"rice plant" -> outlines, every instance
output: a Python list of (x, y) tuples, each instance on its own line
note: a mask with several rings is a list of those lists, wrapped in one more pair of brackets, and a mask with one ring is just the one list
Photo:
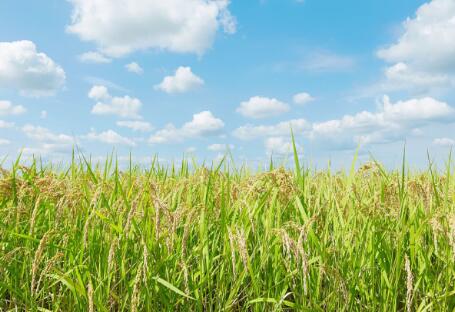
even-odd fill
[(252, 172), (247, 167), (235, 168), (224, 163), (213, 167), (191, 165), (185, 160), (178, 166), (162, 166), (154, 159), (146, 169), (133, 165), (122, 172), (112, 157), (103, 164), (93, 164), (87, 159), (74, 157), (70, 165), (57, 168), (34, 161), (26, 167), (19, 159), (9, 170), (2, 169), (0, 175), (0, 311), (431, 311), (453, 311), (455, 307), (455, 175), (449, 160), (445, 171), (439, 172), (430, 164), (427, 171), (414, 172), (407, 169), (387, 170), (374, 160), (348, 172), (333, 172), (330, 168), (318, 171), (303, 167), (295, 156), (295, 169), (291, 170), (271, 164), (266, 172)]

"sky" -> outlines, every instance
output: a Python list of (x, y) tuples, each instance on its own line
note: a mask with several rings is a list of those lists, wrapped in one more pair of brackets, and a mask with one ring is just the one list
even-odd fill
[(292, 153), (291, 127), (294, 133), (299, 154), (315, 167), (349, 167), (357, 147), (361, 162), (374, 158), (389, 166), (400, 166), (405, 145), (408, 162), (417, 167), (426, 167), (428, 151), (432, 160), (443, 164), (455, 140), (455, 0), (374, 0), (370, 1), (296, 0), (51, 0), (42, 1), (2, 0), (0, 7), (0, 159), (13, 160), (20, 153), (25, 157), (39, 156), (48, 161), (64, 161), (70, 158), (74, 145), (85, 155), (101, 160), (112, 152), (125, 161), (132, 153), (134, 162), (147, 163), (155, 154), (164, 162), (180, 161), (183, 157), (194, 157), (200, 161), (218, 160), (229, 150), (236, 161), (256, 165), (269, 162), (270, 157), (284, 162)]

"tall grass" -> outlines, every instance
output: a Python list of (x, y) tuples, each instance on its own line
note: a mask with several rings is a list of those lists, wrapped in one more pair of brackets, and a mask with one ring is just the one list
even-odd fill
[(10, 170), (0, 170), (0, 310), (55, 311), (337, 311), (371, 310), (376, 311), (446, 311), (455, 309), (455, 177), (449, 161), (445, 172), (439, 173), (432, 168), (421, 172), (411, 172), (407, 169), (388, 171), (373, 161), (349, 172), (315, 171), (302, 167), (295, 156), (295, 170), (291, 171), (270, 164), (270, 171), (253, 174), (245, 168), (227, 170), (227, 165), (191, 168), (185, 160), (178, 166), (163, 167), (154, 161), (148, 169), (133, 166), (121, 172), (112, 157), (102, 165), (92, 165), (88, 159), (75, 160), (64, 170), (42, 165), (36, 161), (26, 167), (17, 162)]

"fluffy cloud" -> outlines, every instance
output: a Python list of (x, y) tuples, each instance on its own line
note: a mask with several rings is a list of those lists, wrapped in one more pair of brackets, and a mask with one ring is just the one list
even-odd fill
[(179, 67), (173, 76), (166, 76), (161, 83), (155, 86), (155, 89), (171, 94), (174, 93), (183, 93), (191, 90), (204, 84), (204, 82), (201, 78), (197, 76), (192, 72), (190, 67)]
[(130, 53), (134, 51), (152, 48), (163, 49), (180, 53), (191, 53), (202, 54), (211, 46), (217, 31), (221, 25), (227, 33), (235, 32), (235, 20), (228, 10), (229, 0), (217, 0), (213, 1), (201, 0), (131, 0), (127, 1), (115, 0), (70, 0), (73, 6), (72, 23), (67, 28), (68, 32), (78, 35), (81, 40), (95, 42), (103, 53), (113, 57), (119, 57)]
[(109, 144), (121, 145), (136, 146), (136, 143), (132, 140), (128, 138), (122, 136), (116, 132), (112, 130), (109, 129), (109, 130), (98, 133), (97, 132), (93, 130), (89, 133), (87, 135), (85, 138), (92, 141), (96, 141)]
[(43, 127), (28, 124), (22, 127), (22, 131), (26, 136), (34, 141), (39, 144), (39, 148), (32, 148), (26, 149), (25, 153), (34, 154), (41, 154), (45, 155), (51, 153), (66, 153), (72, 151), (74, 145), (77, 143), (75, 138), (65, 134), (58, 134), (54, 133), (48, 129)]
[(339, 55), (332, 52), (328, 51), (321, 50), (310, 53), (306, 56), (304, 61), (301, 63), (299, 67), (304, 70), (315, 72), (327, 72), (344, 71), (352, 69), (354, 67), (355, 63), (354, 59), (348, 56)]
[(291, 127), (295, 134), (299, 134), (307, 131), (311, 129), (311, 124), (304, 119), (292, 119), (294, 120), (285, 121), (278, 123), (274, 125), (261, 125), (257, 126), (249, 125), (242, 126), (234, 130), (233, 135), (238, 138), (242, 140), (250, 140), (262, 137), (271, 137), (286, 136), (290, 136), (291, 132)]
[(144, 72), (142, 68), (138, 63), (134, 62), (125, 65), (126, 70), (129, 72), (131, 72), (139, 75), (144, 73), (142, 72)]
[(387, 78), (400, 83), (405, 87), (440, 86), (454, 80), (455, 66), (455, 39), (455, 2), (452, 0), (434, 0), (419, 7), (414, 18), (406, 20), (403, 24), (404, 31), (396, 43), (378, 51), (378, 56), (388, 62), (393, 64), (386, 72)]
[(269, 98), (265, 97), (255, 96), (256, 97), (251, 97), (248, 101), (242, 102), (236, 111), (242, 115), (246, 117), (255, 118), (255, 119), (264, 118), (272, 116), (281, 114), (289, 111), (289, 105), (278, 100), (274, 98)]
[(175, 127), (173, 124), (169, 124), (155, 133), (150, 137), (149, 142), (153, 144), (173, 142), (179, 142), (187, 138), (191, 138), (214, 135), (218, 134), (224, 126), (224, 122), (220, 119), (215, 117), (210, 111), (204, 111), (193, 115), (192, 120), (186, 123), (180, 128)]
[(109, 58), (98, 52), (92, 51), (90, 51), (79, 55), (79, 60), (84, 63), (94, 63), (103, 64), (110, 63), (112, 60)]
[(219, 152), (223, 152), (229, 149), (231, 150), (235, 148), (236, 147), (232, 144), (212, 144), (207, 147), (207, 149), (210, 151)]
[(99, 101), (92, 107), (91, 113), (97, 115), (116, 115), (125, 118), (130, 118), (137, 119), (142, 117), (138, 114), (142, 105), (141, 101), (139, 99), (128, 96), (120, 97), (113, 97), (110, 95), (108, 89), (104, 86), (96, 85), (91, 88), (88, 94), (88, 97)]
[(384, 143), (397, 140), (404, 137), (417, 127), (424, 126), (434, 122), (450, 122), (454, 118), (455, 110), (446, 103), (438, 101), (429, 97), (414, 99), (392, 103), (388, 97), (384, 95), (384, 99), (377, 112), (363, 111), (354, 115), (346, 115), (341, 118), (313, 124), (309, 137), (313, 139), (325, 139), (334, 143), (341, 142), (347, 143), (352, 146), (359, 143), (365, 144), (378, 143)]
[(12, 122), (7, 122), (3, 120), (0, 120), (0, 129), (3, 129), (10, 128), (14, 127), (15, 124)]
[(314, 101), (314, 97), (312, 97), (309, 93), (303, 92), (301, 93), (295, 94), (293, 97), (293, 101), (295, 104), (304, 105), (310, 102)]
[[(271, 137), (266, 139), (264, 143), (267, 155), (275, 154), (282, 155), (288, 155), (293, 153), (293, 147), (292, 142), (289, 138), (279, 137)], [(300, 145), (296, 144), (296, 150), (300, 155), (302, 151), (302, 147)]]
[(455, 140), (448, 138), (437, 138), (433, 140), (433, 144), (443, 146), (450, 146), (450, 147), (455, 145)]
[(26, 109), (21, 105), (14, 105), (9, 101), (0, 101), (0, 116), (15, 115), (17, 115), (22, 114), (26, 112)]
[(116, 122), (117, 126), (121, 127), (125, 127), (133, 130), (134, 131), (147, 132), (152, 130), (153, 129), (152, 125), (148, 122), (143, 121), (139, 121), (135, 120), (137, 121), (118, 121)]
[(0, 138), (0, 146), (3, 145), (9, 145), (11, 142), (9, 140), (3, 139)]
[(0, 88), (9, 88), (18, 89), (22, 95), (33, 96), (47, 96), (54, 95), (56, 91), (64, 85), (65, 81), (65, 74), (64, 70), (45, 54), (37, 51), (35, 44), (30, 41), (17, 41), (13, 42), (0, 42)]

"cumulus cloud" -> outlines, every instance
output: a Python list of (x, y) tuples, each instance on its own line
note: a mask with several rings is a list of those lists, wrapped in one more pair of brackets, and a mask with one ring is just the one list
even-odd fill
[(246, 117), (257, 119), (264, 118), (281, 114), (289, 111), (289, 105), (278, 100), (274, 98), (270, 98), (258, 96), (254, 96), (256, 97), (252, 97), (247, 101), (242, 102), (236, 111), (242, 115)]
[(98, 52), (94, 51), (89, 51), (79, 55), (79, 60), (84, 63), (88, 63), (103, 64), (109, 63), (113, 60), (109, 58)]
[(87, 139), (92, 141), (96, 141), (109, 144), (120, 145), (136, 146), (136, 143), (132, 140), (128, 138), (122, 136), (116, 132), (110, 129), (109, 130), (98, 133), (94, 130), (92, 130), (84, 137)]
[[(386, 78), (396, 83), (403, 88), (409, 88), (415, 86), (420, 88), (453, 84), (455, 69), (455, 39), (455, 2), (451, 0), (433, 0), (419, 7), (414, 18), (408, 18), (403, 24), (404, 29), (403, 33), (394, 44), (379, 50), (377, 54), (380, 58), (392, 64), (386, 71)], [(391, 83), (391, 87), (395, 86)]]
[(69, 0), (73, 6), (72, 22), (67, 28), (68, 32), (75, 34), (82, 40), (95, 42), (100, 50), (105, 54), (112, 57), (119, 57), (138, 50), (145, 50), (151, 48), (161, 49), (179, 53), (191, 53), (202, 54), (211, 46), (218, 29), (222, 27), (226, 33), (234, 33), (236, 29), (235, 19), (228, 10), (229, 0), (217, 0), (213, 1), (201, 0), (171, 0), (167, 1), (157, 0), (131, 0), (127, 1), (113, 0)]
[(149, 139), (149, 142), (153, 144), (175, 142), (180, 142), (187, 138), (191, 138), (215, 135), (219, 133), (224, 127), (224, 123), (221, 119), (217, 118), (209, 111), (204, 111), (193, 115), (192, 120), (186, 123), (180, 128), (175, 127), (173, 124), (168, 124), (162, 129), (153, 134)]
[(3, 145), (9, 145), (11, 142), (10, 141), (6, 139), (1, 139), (0, 137), (0, 146)]
[(26, 111), (25, 107), (24, 107), (21, 105), (14, 105), (9, 101), (0, 101), (0, 116), (15, 115), (17, 115), (25, 113)]
[[(275, 154), (282, 155), (288, 155), (293, 153), (293, 147), (292, 142), (289, 138), (281, 137), (270, 137), (265, 140), (264, 144), (266, 151), (267, 155)], [(301, 154), (303, 149), (300, 145), (296, 143), (296, 149), (299, 154)]]
[(300, 92), (302, 93), (295, 94), (293, 97), (293, 101), (295, 104), (304, 105), (311, 102), (315, 100), (315, 98), (308, 93), (306, 92)]
[(451, 147), (455, 145), (455, 140), (448, 138), (437, 138), (433, 140), (433, 144), (441, 146), (447, 146)]
[(131, 72), (139, 75), (144, 73), (142, 72), (144, 72), (142, 68), (138, 63), (134, 62), (125, 65), (126, 70), (129, 72)]
[(10, 128), (14, 127), (15, 124), (12, 122), (7, 122), (3, 120), (0, 120), (0, 129), (3, 129)]
[(212, 144), (207, 147), (207, 148), (209, 151), (218, 152), (223, 152), (229, 149), (230, 150), (234, 149), (236, 147), (232, 144), (223, 144), (215, 143), (217, 144)]
[(413, 99), (392, 103), (388, 97), (385, 96), (377, 112), (362, 111), (354, 115), (346, 115), (341, 118), (317, 123), (313, 124), (309, 137), (313, 139), (325, 139), (334, 143), (347, 144), (353, 146), (359, 143), (365, 144), (378, 143), (384, 143), (394, 141), (404, 137), (417, 127), (423, 126), (437, 122), (443, 123), (453, 121), (455, 112), (454, 109), (445, 102), (441, 102), (429, 97)]
[(11, 88), (19, 90), (22, 95), (31, 96), (48, 96), (53, 95), (65, 84), (65, 74), (64, 70), (45, 54), (37, 51), (35, 44), (30, 41), (17, 41), (13, 42), (0, 42), (0, 88)]
[(117, 126), (122, 127), (128, 128), (134, 131), (147, 132), (148, 132), (154, 129), (153, 128), (152, 125), (148, 122), (143, 121), (139, 121), (135, 120), (137, 121), (118, 121), (116, 122)]
[(38, 154), (61, 153), (67, 153), (72, 151), (73, 147), (76, 143), (76, 138), (65, 134), (57, 134), (46, 128), (29, 124), (22, 127), (22, 131), (26, 136), (34, 141), (40, 145), (36, 148), (30, 148), (26, 150), (27, 153), (32, 154)]
[(92, 108), (91, 113), (97, 115), (116, 115), (125, 118), (129, 118), (138, 119), (142, 117), (139, 114), (140, 108), (142, 107), (142, 103), (139, 99), (128, 96), (118, 97), (114, 97), (110, 95), (108, 89), (104, 86), (98, 85), (94, 85), (88, 93), (88, 97), (98, 101)]
[(266, 137), (290, 136), (291, 132), (291, 127), (295, 134), (300, 134), (307, 131), (311, 129), (311, 124), (304, 119), (294, 119), (285, 121), (272, 125), (258, 125), (260, 126), (248, 125), (242, 126), (238, 128), (233, 131), (233, 135), (238, 138), (242, 140), (252, 140), (257, 138)]
[(201, 78), (197, 76), (192, 72), (190, 67), (179, 67), (173, 76), (166, 76), (161, 83), (155, 86), (156, 91), (157, 89), (170, 94), (175, 93), (183, 93), (191, 90), (200, 86), (204, 84), (204, 82)]

